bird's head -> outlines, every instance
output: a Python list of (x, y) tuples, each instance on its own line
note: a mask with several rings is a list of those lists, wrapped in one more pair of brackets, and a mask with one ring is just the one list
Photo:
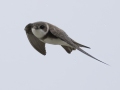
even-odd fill
[(47, 23), (43, 22), (34, 22), (36, 23), (32, 23), (32, 25), (31, 30), (34, 35), (38, 38), (42, 38), (43, 37), (48, 33), (49, 29), (49, 25)]

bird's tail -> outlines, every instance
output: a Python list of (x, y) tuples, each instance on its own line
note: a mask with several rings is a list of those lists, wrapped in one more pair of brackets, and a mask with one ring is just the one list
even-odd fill
[(75, 41), (71, 39), (73, 43), (80, 47), (89, 48), (90, 50), (90, 47), (80, 44)]

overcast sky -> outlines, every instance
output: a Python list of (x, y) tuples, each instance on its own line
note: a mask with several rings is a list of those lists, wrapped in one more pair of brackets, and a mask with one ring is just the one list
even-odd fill
[[(120, 0), (58, 0), (60, 1), (54, 0), (1, 0), (0, 3), (0, 43), (0, 90), (120, 90)], [(25, 33), (24, 28), (28, 23), (32, 23), (37, 21), (45, 21), (53, 24), (64, 30), (71, 38), (78, 42), (87, 46), (91, 47), (91, 49), (82, 48), (86, 51), (97, 58), (107, 63), (112, 66), (108, 66), (93, 59), (76, 50), (71, 53), (72, 54), (67, 54), (65, 50), (61, 47), (47, 44), (46, 47), (47, 53), (46, 57), (37, 52), (30, 44)]]

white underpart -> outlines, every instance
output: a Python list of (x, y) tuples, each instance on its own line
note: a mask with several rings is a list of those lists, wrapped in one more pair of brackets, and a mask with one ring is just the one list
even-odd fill
[(45, 43), (56, 45), (60, 45), (68, 46), (72, 47), (70, 45), (63, 41), (59, 39), (55, 39), (48, 38), (44, 39), (43, 43), (44, 42)]
[(46, 35), (47, 32), (43, 32), (45, 31), (41, 29), (35, 30), (37, 29), (32, 28), (32, 32), (37, 38), (41, 38)]

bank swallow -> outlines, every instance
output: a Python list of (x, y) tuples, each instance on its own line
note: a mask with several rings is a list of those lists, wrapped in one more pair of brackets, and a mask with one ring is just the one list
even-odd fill
[(91, 48), (89, 47), (78, 43), (72, 39), (61, 29), (49, 23), (45, 22), (36, 22), (34, 23), (30, 23), (27, 25), (26, 25), (25, 29), (28, 39), (33, 47), (40, 53), (43, 55), (46, 55), (46, 51), (45, 46), (46, 43), (56, 45), (61, 45), (63, 49), (64, 48), (66, 51), (66, 52), (70, 54), (72, 51), (77, 49), (78, 50), (92, 58), (107, 65), (108, 65), (108, 64), (100, 60), (99, 60), (86, 52), (80, 48), (82, 47), (87, 48)]

